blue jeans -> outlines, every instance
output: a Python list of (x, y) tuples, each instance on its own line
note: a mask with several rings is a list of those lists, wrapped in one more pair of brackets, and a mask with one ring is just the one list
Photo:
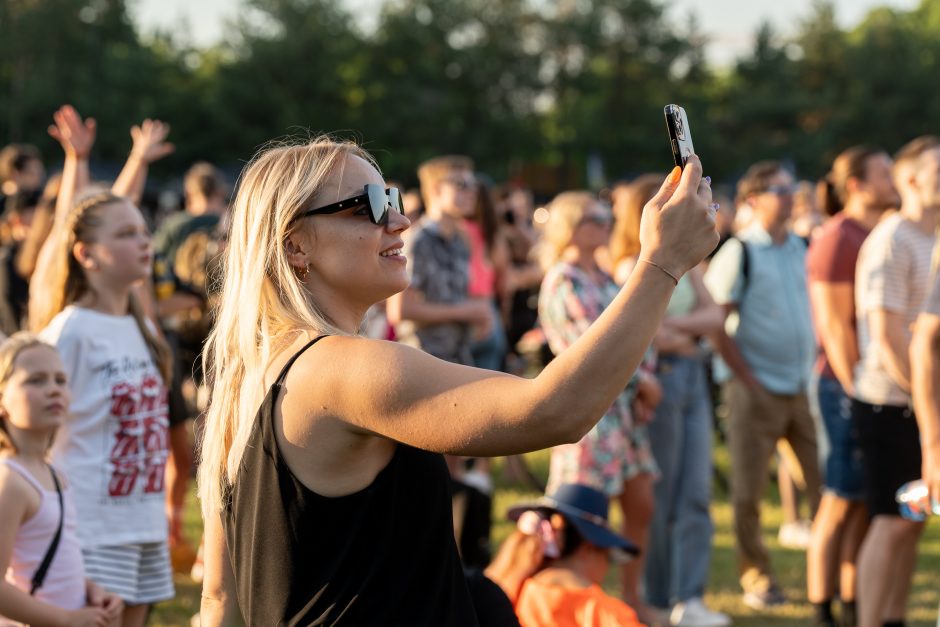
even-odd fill
[(863, 459), (858, 426), (852, 418), (851, 399), (846, 395), (837, 379), (823, 376), (819, 378), (818, 391), (819, 406), (830, 445), (825, 464), (825, 488), (845, 500), (859, 501), (864, 499), (863, 466)]
[(473, 344), (471, 348), (474, 367), (497, 371), (501, 371), (507, 350), (507, 341), (501, 318), (501, 312), (493, 304), (493, 327), (489, 336)]
[(655, 513), (651, 524), (644, 576), (646, 599), (650, 605), (661, 608), (696, 597), (703, 596), (708, 576), (713, 526), (709, 510), (712, 478), (712, 407), (703, 359), (696, 357), (661, 356), (658, 375), (663, 391), (663, 398), (649, 427), (649, 434), (654, 456), (660, 468), (661, 476), (655, 487)]

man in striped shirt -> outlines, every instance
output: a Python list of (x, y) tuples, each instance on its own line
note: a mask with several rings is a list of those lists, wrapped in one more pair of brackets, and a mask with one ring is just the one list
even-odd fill
[(863, 459), (865, 499), (872, 521), (859, 557), (858, 609), (860, 627), (902, 625), (923, 524), (901, 518), (894, 496), (900, 486), (921, 476), (921, 458), (918, 425), (911, 409), (910, 330), (927, 297), (935, 230), (940, 216), (940, 138), (925, 135), (905, 145), (896, 156), (893, 174), (901, 200), (901, 210), (876, 225), (860, 250), (857, 266), (855, 292), (860, 359), (855, 372), (855, 396), (852, 409), (854, 423), (859, 430)]

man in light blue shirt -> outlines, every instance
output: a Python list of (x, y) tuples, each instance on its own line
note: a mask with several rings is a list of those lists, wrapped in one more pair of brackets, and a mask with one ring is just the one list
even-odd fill
[(726, 310), (726, 337), (721, 338), (719, 349), (735, 376), (726, 386), (729, 409), (728, 439), (732, 463), (732, 497), (740, 576), (745, 604), (758, 610), (786, 602), (772, 574), (769, 556), (761, 538), (760, 505), (766, 485), (768, 464), (779, 440), (786, 440), (799, 462), (813, 512), (821, 495), (814, 422), (809, 410), (806, 390), (816, 351), (807, 291), (805, 263), (806, 244), (786, 228), (793, 205), (794, 177), (778, 162), (768, 161), (754, 164), (740, 181), (737, 195), (754, 209), (754, 222), (717, 252), (706, 273), (705, 282), (716, 302)]

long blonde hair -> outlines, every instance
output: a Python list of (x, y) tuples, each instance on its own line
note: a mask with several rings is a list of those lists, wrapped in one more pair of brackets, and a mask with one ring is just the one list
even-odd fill
[[(36, 347), (44, 347), (56, 352), (56, 348), (41, 340), (34, 334), (27, 332), (16, 332), (0, 344), (0, 389), (4, 388), (14, 372), (16, 360), (23, 351)], [(7, 429), (4, 420), (0, 416), (0, 450), (11, 450), (16, 453), (16, 446)], [(51, 448), (52, 440), (50, 437), (49, 445)]]
[[(223, 505), (224, 487), (234, 480), (264, 394), (264, 375), (271, 359), (305, 332), (347, 336), (319, 310), (288, 261), (285, 245), (294, 218), (309, 205), (337, 168), (342, 168), (348, 155), (358, 156), (375, 165), (372, 157), (357, 145), (322, 136), (302, 145), (276, 145), (261, 150), (243, 171), (231, 213), (231, 226), (221, 275), (222, 286), (216, 309), (215, 324), (205, 345), (204, 364), (212, 392), (201, 443), (201, 461), (198, 478), (200, 496), (206, 517)], [(246, 307), (244, 297), (258, 294), (259, 302)]]
[(555, 264), (562, 256), (566, 248), (570, 245), (575, 232), (588, 207), (593, 203), (599, 202), (597, 198), (593, 193), (586, 191), (568, 191), (558, 195), (548, 204), (549, 218), (545, 226), (543, 239), (540, 245), (539, 257), (542, 265), (546, 270)]
[[(111, 205), (131, 202), (108, 191), (98, 191), (78, 200), (69, 213), (62, 231), (49, 237), (56, 237), (54, 255), (51, 261), (52, 268), (49, 284), (43, 287), (44, 294), (41, 299), (34, 299), (30, 314), (29, 326), (32, 331), (38, 332), (45, 328), (65, 307), (76, 302), (91, 290), (85, 271), (73, 253), (76, 243), (93, 243), (97, 230), (104, 224), (103, 211)], [(156, 366), (167, 385), (171, 382), (172, 358), (169, 346), (153, 330), (136, 295), (132, 291), (129, 296), (129, 312), (134, 319)]]

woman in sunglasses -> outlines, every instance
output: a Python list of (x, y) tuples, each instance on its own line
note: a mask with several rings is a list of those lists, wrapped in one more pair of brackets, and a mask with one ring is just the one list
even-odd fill
[(682, 175), (676, 170), (651, 203), (643, 234), (642, 264), (590, 330), (532, 380), (444, 362), (412, 348), (356, 335), (363, 316), (370, 305), (406, 288), (408, 280), (401, 236), (410, 224), (401, 212), (397, 190), (388, 190), (371, 157), (357, 146), (321, 138), (306, 144), (265, 149), (245, 169), (234, 205), (216, 325), (209, 339), (207, 359), (213, 393), (203, 438), (200, 483), (206, 530), (203, 625), (227, 625), (240, 612), (249, 625), (365, 624), (477, 625), (453, 537), (448, 473), (442, 454), (489, 456), (515, 454), (578, 440), (606, 411), (636, 368), (658, 324), (678, 276), (698, 263), (716, 243), (710, 188), (701, 178), (700, 161), (692, 159)]

